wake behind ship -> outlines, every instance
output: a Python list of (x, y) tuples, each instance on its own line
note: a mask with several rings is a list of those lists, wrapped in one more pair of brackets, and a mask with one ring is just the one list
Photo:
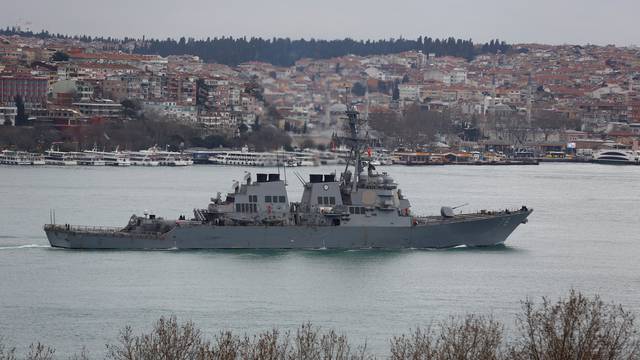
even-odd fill
[(519, 224), (525, 223), (532, 210), (524, 206), (518, 210), (484, 211), (478, 213), (454, 214), (453, 208), (443, 207), (439, 216), (414, 216), (410, 203), (391, 176), (385, 172), (377, 172), (374, 166), (361, 161), (361, 154), (366, 143), (366, 133), (361, 130), (366, 124), (358, 118), (356, 111), (348, 110), (349, 136), (344, 140), (350, 145), (351, 154), (344, 170), (338, 179), (335, 174), (312, 174), (308, 180), (300, 178), (304, 188), (302, 198), (298, 203), (289, 201), (285, 183), (278, 174), (257, 174), (255, 181), (248, 172), (241, 183), (234, 183), (234, 190), (223, 198), (219, 192), (204, 209), (194, 209), (194, 218), (187, 220), (182, 216), (176, 220), (169, 220), (152, 215), (132, 216), (125, 228), (112, 228), (48, 224), (43, 226), (52, 247), (83, 249), (367, 249), (442, 248), (461, 246), (489, 246), (503, 243)]

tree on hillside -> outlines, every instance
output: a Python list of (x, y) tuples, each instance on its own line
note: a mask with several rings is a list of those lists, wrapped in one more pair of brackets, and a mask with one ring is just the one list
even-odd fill
[(69, 55), (65, 53), (60, 51), (56, 51), (53, 55), (52, 54), (51, 61), (58, 62), (64, 61), (68, 61), (69, 59)]
[(396, 100), (396, 101), (400, 99), (400, 94), (398, 86), (398, 84), (394, 84), (393, 90), (392, 93), (392, 100)]
[(351, 89), (351, 93), (356, 96), (364, 96), (366, 92), (366, 87), (362, 84), (360, 82), (356, 82)]
[(17, 108), (17, 115), (15, 119), (15, 125), (18, 126), (24, 126), (28, 125), (28, 117), (25, 110), (25, 105), (23, 100), (21, 96), (17, 94), (14, 100)]
[(541, 130), (544, 134), (546, 141), (550, 135), (557, 131), (569, 129), (575, 129), (580, 127), (580, 121), (569, 119), (566, 114), (555, 111), (542, 110), (534, 112), (533, 117), (532, 126)]
[[(290, 66), (302, 58), (324, 59), (344, 56), (350, 54), (362, 56), (399, 53), (409, 51), (421, 51), (425, 53), (434, 53), (438, 56), (455, 56), (471, 60), (477, 55), (487, 53), (504, 53), (510, 50), (511, 46), (497, 39), (483, 44), (474, 44), (471, 39), (466, 40), (453, 38), (433, 39), (422, 35), (414, 40), (405, 38), (373, 40), (356, 40), (348, 38), (337, 40), (329, 40), (276, 38), (268, 39), (257, 37), (219, 37), (199, 39), (181, 37), (177, 39), (148, 39), (144, 37), (137, 39), (126, 37), (120, 39), (108, 37), (95, 37), (84, 35), (71, 36), (62, 34), (54, 34), (44, 30), (38, 33), (14, 27), (0, 28), (0, 35), (33, 37), (41, 39), (55, 38), (60, 39), (71, 39), (82, 42), (98, 41), (118, 45), (135, 43), (134, 53), (157, 54), (163, 56), (189, 54), (196, 55), (208, 62), (215, 62), (230, 65), (235, 65), (249, 61), (260, 61), (282, 66)], [(336, 73), (340, 72), (340, 65), (336, 65)], [(59, 59), (66, 59), (63, 55)]]
[(402, 115), (397, 115), (393, 113), (374, 113), (370, 114), (370, 124), (372, 128), (382, 133), (398, 145), (413, 146), (427, 144), (431, 142), (435, 139), (436, 134), (449, 134), (452, 130), (451, 120), (449, 113), (444, 113), (426, 110), (417, 105), (413, 105), (406, 110)]
[(121, 102), (123, 109), (123, 114), (127, 117), (134, 119), (139, 118), (143, 115), (142, 112), (142, 105), (139, 100), (131, 99), (126, 99)]

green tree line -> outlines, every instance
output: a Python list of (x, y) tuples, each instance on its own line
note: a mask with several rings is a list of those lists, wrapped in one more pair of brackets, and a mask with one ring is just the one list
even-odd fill
[(136, 41), (135, 53), (144, 54), (155, 54), (163, 56), (189, 54), (198, 56), (207, 62), (213, 62), (230, 65), (235, 65), (249, 61), (259, 61), (281, 66), (290, 66), (302, 58), (323, 59), (343, 56), (349, 54), (364, 56), (398, 53), (413, 50), (436, 54), (436, 56), (456, 56), (470, 60), (479, 54), (505, 52), (512, 48), (507, 43), (496, 39), (482, 44), (474, 44), (472, 40), (457, 39), (453, 37), (442, 39), (421, 36), (416, 39), (403, 39), (357, 40), (349, 38), (332, 40), (276, 38), (266, 39), (259, 37), (208, 37), (204, 39), (188, 38), (182, 37), (178, 39), (135, 39), (127, 37), (123, 39), (115, 39), (110, 37), (72, 36), (50, 33), (44, 30), (37, 33), (8, 27), (0, 30), (0, 35), (13, 35), (32, 36), (40, 38), (52, 38), (73, 39), (87, 42), (94, 41), (121, 43)]

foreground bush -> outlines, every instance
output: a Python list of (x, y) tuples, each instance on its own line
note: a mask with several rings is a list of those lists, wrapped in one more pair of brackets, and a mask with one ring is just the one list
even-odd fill
[(500, 347), (502, 339), (502, 324), (490, 318), (480, 317), (470, 315), (461, 320), (452, 318), (447, 322), (440, 323), (437, 327), (424, 331), (419, 328), (411, 334), (395, 337), (391, 340), (390, 357), (395, 360), (424, 359), (463, 359), (494, 360), (500, 358)]
[[(517, 331), (511, 336), (503, 337), (503, 325), (492, 318), (472, 315), (461, 318), (452, 318), (423, 330), (419, 328), (409, 334), (393, 337), (390, 342), (390, 354), (386, 357), (396, 360), (498, 360), (506, 359), (523, 360), (621, 360), (640, 359), (640, 339), (634, 316), (620, 306), (605, 304), (599, 297), (589, 298), (572, 291), (567, 298), (552, 302), (545, 298), (539, 306), (529, 300), (525, 301), (516, 321)], [(324, 331), (308, 323), (301, 326), (295, 333), (281, 332), (275, 329), (252, 336), (238, 336), (229, 331), (221, 332), (211, 340), (207, 340), (192, 322), (179, 323), (175, 317), (159, 319), (149, 332), (135, 335), (130, 327), (123, 328), (116, 344), (107, 345), (107, 359), (116, 360), (233, 360), (237, 359), (260, 360), (349, 360), (372, 359), (365, 346), (353, 346), (345, 335), (341, 335), (332, 330)], [(26, 356), (27, 360), (53, 360), (55, 350), (39, 343), (31, 345)], [(0, 360), (16, 360), (15, 349), (4, 346), (0, 337)], [(90, 356), (85, 351), (71, 357), (72, 360), (88, 360)]]
[(341, 360), (362, 359), (366, 358), (364, 347), (355, 352), (344, 335), (339, 335), (332, 330), (324, 332), (310, 324), (303, 324), (292, 337), (289, 332), (282, 334), (275, 329), (251, 337), (247, 336), (240, 337), (228, 331), (222, 332), (214, 338), (212, 343), (204, 339), (200, 331), (190, 322), (180, 325), (174, 317), (160, 319), (149, 334), (133, 335), (130, 327), (125, 328), (120, 335), (119, 344), (107, 345), (108, 353), (107, 358), (115, 360), (172, 360), (193, 359), (198, 360), (267, 359), (326, 359)]
[(597, 296), (591, 299), (572, 290), (567, 298), (554, 303), (544, 298), (542, 304), (537, 306), (528, 299), (523, 305), (523, 313), (516, 319), (520, 334), (511, 348), (509, 358), (514, 359), (583, 359), (587, 360), (622, 359), (640, 359), (640, 344), (634, 315), (626, 311), (619, 305), (606, 304)]

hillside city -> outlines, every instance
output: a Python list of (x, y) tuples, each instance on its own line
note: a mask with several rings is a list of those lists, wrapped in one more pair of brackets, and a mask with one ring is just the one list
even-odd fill
[[(0, 147), (40, 151), (57, 141), (87, 148), (97, 144), (101, 146), (141, 148), (155, 144), (193, 147), (248, 146), (272, 150), (283, 146), (328, 147), (333, 145), (348, 103), (371, 121), (372, 136), (387, 148), (479, 150), (493, 150), (507, 153), (522, 149), (542, 154), (550, 152), (581, 153), (608, 147), (632, 148), (640, 137), (640, 49), (634, 47), (524, 44), (513, 44), (505, 51), (485, 52), (466, 58), (414, 50), (364, 56), (350, 55), (328, 58), (299, 58), (290, 66), (278, 66), (265, 62), (251, 61), (230, 65), (204, 61), (196, 55), (184, 54), (163, 56), (135, 53), (135, 41), (112, 41), (0, 34), (0, 121), (5, 125), (0, 133)], [(145, 125), (136, 129), (135, 122)]]

